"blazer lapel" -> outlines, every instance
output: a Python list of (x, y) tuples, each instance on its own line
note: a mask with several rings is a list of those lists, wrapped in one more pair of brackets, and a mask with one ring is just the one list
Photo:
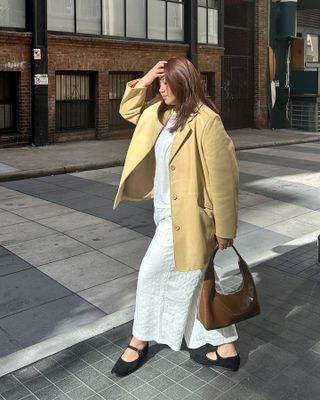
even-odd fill
[(152, 128), (153, 128), (151, 133), (149, 133), (150, 136), (146, 139), (148, 140), (143, 139), (142, 135), (148, 135), (148, 133), (146, 132), (140, 132), (139, 138), (134, 138), (135, 142), (133, 146), (134, 149), (133, 152), (129, 152), (125, 165), (125, 169), (122, 175), (121, 183), (125, 183), (124, 182), (128, 176), (136, 167), (147, 155), (151, 151), (155, 144), (163, 128), (166, 124), (171, 115), (172, 111), (167, 111), (164, 116), (164, 125), (156, 118)]
[(171, 150), (170, 154), (169, 163), (170, 163), (180, 148), (182, 146), (188, 135), (191, 130), (191, 129), (188, 123), (186, 123), (183, 129), (176, 132)]

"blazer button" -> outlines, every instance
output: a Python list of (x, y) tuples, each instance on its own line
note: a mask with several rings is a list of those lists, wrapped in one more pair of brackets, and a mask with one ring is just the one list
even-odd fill
[(178, 231), (180, 230), (180, 226), (179, 225), (175, 225), (174, 228), (177, 232)]
[(170, 170), (173, 171), (176, 169), (175, 165), (170, 165)]
[(173, 200), (177, 200), (178, 197), (177, 194), (173, 194)]

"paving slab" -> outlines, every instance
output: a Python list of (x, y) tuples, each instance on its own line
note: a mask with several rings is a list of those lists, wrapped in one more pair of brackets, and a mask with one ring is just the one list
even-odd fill
[[(93, 249), (63, 234), (56, 233), (43, 237), (38, 237), (37, 239), (29, 240), (15, 244), (8, 244), (6, 245), (9, 250), (34, 266), (39, 266), (80, 254), (88, 252)], [(48, 228), (44, 228), (42, 229), (48, 230)]]
[(32, 239), (44, 238), (45, 237), (51, 235), (56, 232), (51, 229), (42, 226), (34, 222), (28, 221), (29, 222), (24, 222), (7, 226), (2, 227), (0, 233), (0, 243), (4, 246), (8, 246), (18, 244), (22, 242), (29, 241)]
[(108, 314), (116, 312), (132, 306), (135, 304), (136, 289), (138, 276), (138, 272), (134, 272), (119, 278), (116, 278), (110, 281), (85, 290), (79, 291), (78, 295), (82, 297), (90, 303), (94, 305)]
[(27, 222), (26, 221), (25, 219), (20, 217), (13, 213), (11, 212), (4, 211), (0, 212), (0, 227), (3, 227), (16, 224), (23, 222)]
[(109, 221), (104, 221), (104, 222), (80, 228), (74, 230), (66, 231), (66, 235), (77, 240), (78, 241), (87, 245), (94, 249), (99, 249), (110, 245), (123, 243), (142, 236), (138, 233), (117, 224)]
[[(62, 260), (42, 265), (39, 270), (56, 281), (68, 288), (75, 293), (115, 279), (133, 272), (132, 268), (125, 265), (108, 256), (97, 251), (93, 251), (78, 255)], [(82, 278), (86, 275), (86, 279)]]
[(42, 218), (38, 221), (43, 225), (50, 228), (62, 233), (72, 230), (82, 228), (86, 226), (99, 224), (105, 222), (105, 220), (100, 218), (95, 217), (84, 213), (75, 211), (68, 209), (69, 212), (65, 214), (47, 218)]
[(35, 307), (27, 309), (26, 311), (20, 312), (16, 315), (11, 315), (4, 318), (0, 319), (0, 328), (6, 332), (20, 344), (24, 348), (63, 334), (82, 327), (106, 315), (105, 313), (80, 297), (68, 291), (60, 285), (65, 295), (44, 304), (40, 304)]
[(72, 294), (70, 291), (47, 276), (35, 268), (30, 268), (19, 272), (1, 277), (0, 282), (0, 322), (5, 317), (28, 309), (40, 304)]
[(101, 252), (137, 270), (139, 270), (142, 259), (144, 256), (151, 241), (149, 237), (144, 236), (130, 240), (128, 240), (123, 247), (123, 243), (115, 244), (108, 245), (108, 247), (100, 248), (100, 252)]

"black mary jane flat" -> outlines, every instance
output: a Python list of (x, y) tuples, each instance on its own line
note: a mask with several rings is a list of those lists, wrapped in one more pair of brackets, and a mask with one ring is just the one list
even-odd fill
[(196, 362), (203, 365), (212, 366), (216, 366), (220, 367), (234, 371), (237, 371), (240, 365), (240, 356), (237, 354), (236, 356), (223, 358), (219, 355), (218, 351), (216, 351), (217, 359), (215, 360), (211, 359), (207, 357), (206, 353), (196, 352), (194, 352), (191, 356), (192, 359)]
[(127, 347), (137, 352), (139, 357), (135, 360), (131, 362), (124, 361), (121, 357), (122, 357), (122, 354), (119, 358), (112, 369), (111, 372), (117, 376), (126, 376), (134, 372), (140, 365), (143, 359), (144, 359), (148, 352), (149, 348), (149, 343), (147, 342), (143, 349), (139, 350), (139, 349), (129, 344)]

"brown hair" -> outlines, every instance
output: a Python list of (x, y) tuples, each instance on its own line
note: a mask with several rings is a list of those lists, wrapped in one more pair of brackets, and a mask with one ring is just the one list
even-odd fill
[(172, 92), (176, 98), (176, 105), (166, 105), (163, 99), (158, 109), (158, 117), (161, 123), (163, 123), (164, 115), (165, 111), (174, 108), (177, 115), (175, 122), (169, 131), (173, 132), (184, 127), (191, 113), (196, 112), (198, 108), (201, 104), (204, 104), (214, 111), (218, 113), (217, 109), (213, 102), (208, 98), (206, 96), (203, 89), (199, 73), (192, 63), (184, 57), (176, 57), (168, 60), (164, 67), (165, 73), (165, 79), (170, 87)]

